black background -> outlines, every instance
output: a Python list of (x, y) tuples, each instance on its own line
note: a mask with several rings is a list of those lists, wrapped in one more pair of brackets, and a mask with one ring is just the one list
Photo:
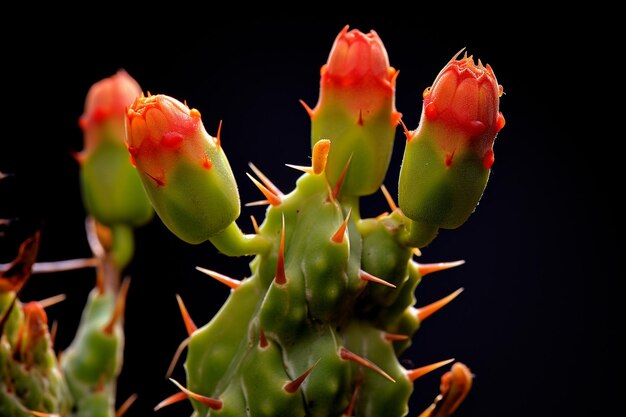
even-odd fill
[[(16, 174), (0, 183), (0, 217), (18, 218), (0, 236), (0, 262), (10, 262), (21, 239), (38, 226), (42, 229), (41, 262), (90, 256), (83, 229), (84, 212), (78, 182), (78, 167), (69, 153), (82, 149), (82, 134), (77, 124), (90, 85), (124, 67), (146, 91), (171, 95), (200, 110), (207, 130), (214, 135), (223, 119), (222, 142), (236, 176), (243, 202), (259, 199), (261, 195), (245, 176), (251, 160), (285, 192), (291, 189), (298, 174), (283, 163), (306, 164), (309, 154), (309, 120), (297, 99), (316, 105), (320, 71), (336, 35), (346, 23), (363, 31), (377, 30), (387, 49), (392, 66), (399, 69), (396, 105), (409, 129), (418, 126), (422, 90), (430, 84), (442, 66), (462, 47), (492, 66), (505, 92), (500, 105), (508, 123), (496, 139), (492, 176), (477, 211), (462, 228), (444, 232), (422, 253), (421, 263), (465, 259), (465, 266), (427, 277), (417, 291), (418, 305), (428, 304), (462, 286), (466, 290), (453, 303), (424, 323), (403, 359), (417, 366), (452, 357), (469, 365), (475, 375), (474, 387), (458, 416), (606, 416), (623, 409), (624, 347), (617, 342), (623, 310), (620, 274), (611, 269), (619, 263), (616, 209), (600, 186), (613, 172), (613, 157), (598, 138), (580, 134), (589, 123), (589, 109), (603, 105), (593, 100), (593, 87), (602, 84), (603, 73), (589, 80), (584, 67), (594, 60), (577, 27), (555, 29), (538, 19), (518, 27), (499, 17), (484, 16), (451, 20), (438, 15), (412, 16), (399, 11), (371, 16), (340, 16), (303, 22), (287, 14), (264, 20), (212, 16), (204, 22), (137, 21), (73, 23), (66, 35), (62, 23), (27, 27), (36, 34), (26, 40), (14, 33), (4, 51), (6, 100), (11, 104), (0, 149), (0, 171)], [(191, 406), (181, 403), (153, 414), (154, 405), (177, 390), (164, 376), (170, 360), (185, 332), (174, 295), (180, 293), (197, 325), (209, 321), (228, 294), (227, 289), (193, 269), (198, 264), (239, 278), (246, 277), (248, 258), (230, 259), (218, 254), (209, 243), (193, 246), (176, 239), (157, 218), (137, 231), (137, 253), (127, 272), (132, 277), (125, 322), (127, 337), (124, 365), (118, 388), (118, 404), (134, 392), (140, 396), (127, 417), (190, 415)], [(83, 303), (95, 280), (91, 270), (34, 276), (22, 293), (22, 300), (40, 299), (63, 292), (68, 300), (48, 309), (50, 320), (59, 320), (58, 350), (66, 348), (74, 334)], [(416, 381), (410, 416), (418, 415), (437, 394), (440, 371)], [(385, 185), (395, 195), (404, 139), (400, 129)], [(375, 215), (387, 208), (381, 193), (364, 199), (363, 215)], [(250, 213), (262, 220), (264, 208), (243, 208), (239, 225), (251, 232)], [(184, 381), (184, 371), (180, 363), (173, 377)]]

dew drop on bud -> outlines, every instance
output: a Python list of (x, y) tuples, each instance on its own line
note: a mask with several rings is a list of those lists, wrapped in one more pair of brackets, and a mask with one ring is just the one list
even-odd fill
[(480, 135), (484, 133), (486, 129), (486, 125), (482, 122), (478, 120), (475, 120), (468, 122), (467, 126), (469, 131), (471, 135), (475, 137)]
[(194, 118), (198, 118), (198, 120), (201, 116), (200, 112), (196, 109), (194, 108), (190, 110), (190, 116)]

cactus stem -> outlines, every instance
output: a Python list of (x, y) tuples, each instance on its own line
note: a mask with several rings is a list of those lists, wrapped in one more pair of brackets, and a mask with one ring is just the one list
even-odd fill
[(262, 349), (264, 349), (269, 346), (269, 341), (268, 341), (262, 328), (260, 326), (259, 329), (259, 347)]
[(314, 111), (303, 101), (305, 100), (299, 99), (300, 104), (302, 105), (311, 119), (313, 119), (314, 115)]
[(381, 184), (380, 188), (392, 212), (397, 210), (398, 208), (397, 204), (394, 201), (391, 195), (387, 189), (384, 184)]
[(176, 293), (176, 297), (178, 304), (188, 335), (190, 336), (198, 329), (188, 312), (181, 297)]
[(319, 358), (311, 367), (295, 379), (285, 384), (283, 388), (286, 392), (291, 394), (296, 392), (308, 376), (317, 365), (319, 362)]
[(357, 395), (358, 397), (358, 392), (360, 389), (361, 384), (360, 383), (356, 385), (351, 397), (350, 401), (343, 414), (342, 413), (342, 417), (352, 417), (354, 409), (356, 405)]
[(167, 371), (166, 374), (166, 379), (170, 377), (171, 376), (176, 365), (184, 349), (188, 346), (191, 337), (187, 337), (180, 343), (171, 361)]
[(271, 191), (262, 184), (248, 173), (246, 174), (264, 195), (269, 203), (273, 206), (277, 206), (282, 203), (282, 199), (277, 195)]
[(443, 262), (426, 264), (422, 264), (416, 263), (416, 266), (419, 272), (422, 277), (432, 273), (456, 267), (464, 264), (466, 262), (463, 260), (457, 260), (459, 261), (447, 262)]
[(16, 303), (18, 295), (19, 294), (15, 293), (9, 305), (3, 313), (1, 317), (0, 318), (0, 337), (2, 336), (4, 331), (5, 325)]
[(408, 340), (409, 336), (408, 335), (392, 333), (384, 333), (384, 339), (391, 342)]
[(215, 143), (217, 148), (220, 148), (221, 146), (221, 136), (222, 124), (222, 120), (220, 120), (218, 127), (217, 133), (215, 139), (216, 143)]
[(367, 281), (372, 282), (386, 286), (392, 288), (396, 289), (396, 285), (395, 285), (373, 275), (363, 270), (359, 270), (359, 278), (364, 281)]
[(189, 390), (183, 386), (177, 381), (172, 378), (168, 379), (175, 384), (178, 388), (190, 398), (202, 403), (212, 409), (219, 410), (223, 407), (223, 401), (215, 399), (198, 394)]
[(54, 296), (41, 300), (38, 302), (43, 308), (47, 308), (59, 303), (65, 300), (66, 298), (66, 294), (59, 294)]
[(253, 228), (256, 234), (259, 234), (260, 232), (258, 223), (254, 215), (250, 215), (252, 226), (253, 224)]
[(376, 372), (387, 379), (394, 383), (397, 382), (393, 378), (379, 367), (370, 361), (355, 354), (342, 346), (339, 350), (339, 356), (344, 360), (350, 360), (355, 362)]
[(350, 209), (347, 214), (344, 220), (338, 229), (333, 235), (330, 240), (335, 243), (339, 244), (343, 243), (346, 230), (351, 213), (351, 209)]
[(252, 162), (249, 162), (249, 166), (265, 186), (270, 191), (274, 194), (282, 198), (285, 195), (269, 180), (270, 179), (261, 172)]
[(420, 322), (424, 320), (448, 304), (462, 292), (463, 288), (462, 287), (445, 297), (441, 299), (423, 307), (415, 309), (415, 313), (417, 317)]
[(60, 415), (58, 414), (52, 413), (48, 413), (40, 412), (32, 410), (29, 410), (30, 414), (31, 414), (36, 417), (60, 417)]
[(400, 118), (399, 123), (402, 125), (404, 134), (405, 134), (408, 143), (409, 142), (410, 142), (413, 137), (415, 133), (415, 131), (413, 130), (409, 130), (403, 121)]
[(123, 281), (118, 294), (117, 298), (117, 302), (110, 320), (103, 329), (104, 334), (112, 334), (115, 324), (120, 321), (123, 317), (125, 311), (125, 307), (128, 290), (130, 283), (130, 278), (126, 277)]
[(120, 406), (116, 412), (115, 417), (123, 417), (128, 410), (136, 400), (138, 396), (136, 393), (134, 393), (126, 399), (122, 405)]
[(418, 368), (406, 371), (407, 378), (412, 382), (413, 382), (424, 375), (433, 371), (454, 361), (454, 358), (438, 362)]
[(341, 188), (346, 176), (349, 167), (353, 156), (353, 154), (351, 154), (346, 163), (337, 181), (333, 190), (333, 196), (336, 200), (338, 198)]
[(287, 283), (287, 278), (285, 273), (284, 256), (284, 251), (285, 229), (285, 220), (283, 214), (282, 221), (282, 225), (281, 236), (278, 255), (277, 260), (276, 272), (275, 281), (277, 285), (283, 285)]
[(234, 290), (238, 288), (241, 284), (241, 281), (227, 276), (214, 271), (197, 266), (196, 269), (201, 272), (213, 278)]
[(328, 155), (330, 150), (331, 142), (327, 139), (320, 139), (314, 144), (312, 152), (312, 167), (314, 175), (318, 175), (324, 172), (326, 167)]
[(189, 396), (184, 392), (181, 391), (168, 397), (159, 403), (154, 407), (153, 411), (157, 411), (163, 408), (181, 401), (186, 400), (187, 400)]

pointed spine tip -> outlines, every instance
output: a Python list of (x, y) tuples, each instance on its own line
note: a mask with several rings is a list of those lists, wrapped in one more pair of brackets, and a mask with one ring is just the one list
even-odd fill
[(401, 125), (403, 129), (403, 131), (407, 140), (407, 142), (410, 142), (411, 141), (413, 137), (415, 132), (408, 129), (402, 119), (400, 119), (399, 122)]
[(416, 315), (419, 321), (421, 322), (445, 306), (457, 297), (464, 289), (462, 287), (445, 297), (426, 306), (416, 309)]
[(220, 120), (215, 140), (216, 147), (219, 149), (221, 146), (221, 136), (222, 124), (222, 120)]
[(456, 267), (463, 265), (466, 262), (463, 260), (457, 260), (459, 261), (448, 262), (444, 262), (424, 264), (417, 264), (418, 272), (422, 277), (427, 275), (431, 273), (437, 272)]
[(409, 381), (413, 382), (419, 378), (433, 371), (454, 361), (456, 359), (450, 359), (438, 362), (418, 368), (410, 370), (406, 370), (406, 375)]
[(401, 341), (409, 340), (409, 336), (407, 335), (402, 334), (390, 333), (385, 332), (384, 335), (384, 339), (390, 342)]
[(116, 412), (115, 417), (122, 417), (125, 415), (128, 410), (138, 398), (138, 394), (137, 393), (133, 393), (132, 395), (127, 398), (124, 402), (118, 409)]
[(168, 379), (175, 384), (178, 388), (190, 398), (195, 400), (207, 406), (212, 409), (216, 410), (220, 410), (223, 406), (223, 402), (220, 400), (211, 398), (191, 391), (183, 386), (177, 381), (172, 378)]
[(317, 365), (319, 362), (319, 358), (312, 366), (299, 376), (295, 379), (285, 384), (283, 388), (286, 392), (292, 394), (296, 392), (300, 387), (304, 381)]
[(277, 186), (273, 184), (271, 180), (259, 169), (250, 161), (248, 164), (255, 174), (261, 181), (266, 188), (274, 194), (281, 198), (284, 196), (284, 195)]
[(287, 283), (287, 279), (285, 271), (284, 253), (285, 229), (285, 224), (284, 213), (282, 219), (282, 226), (278, 257), (277, 261), (275, 281), (277, 285), (284, 285)]
[(175, 367), (184, 349), (188, 346), (191, 337), (187, 337), (180, 343), (174, 355), (173, 356), (165, 376), (167, 378), (165, 379), (170, 378), (173, 373)]
[(181, 391), (180, 391), (168, 397), (162, 401), (157, 404), (154, 408), (153, 411), (158, 411), (161, 409), (171, 405), (188, 399), (189, 397), (185, 392)]
[(339, 350), (339, 355), (342, 360), (349, 360), (357, 363), (369, 369), (370, 369), (394, 383), (397, 382), (393, 378), (379, 367), (370, 361), (355, 354), (342, 346)]
[(298, 165), (290, 164), (285, 164), (287, 167), (303, 172), (307, 174), (313, 174), (313, 168), (311, 167)]
[(387, 189), (384, 184), (381, 184), (380, 188), (392, 212), (397, 210), (398, 208), (397, 204), (396, 204), (391, 195)]
[(301, 104), (309, 116), (311, 120), (312, 120), (315, 114), (313, 109), (309, 106), (308, 105), (304, 100), (300, 99), (299, 100), (300, 104)]
[(264, 195), (269, 203), (273, 206), (277, 206), (282, 203), (282, 199), (277, 195), (271, 191), (262, 184), (255, 178), (248, 173), (245, 173), (257, 187)]
[(183, 301), (180, 295), (176, 294), (177, 301), (180, 311), (182, 317), (188, 334), (190, 337), (197, 329), (197, 327), (189, 314)]
[(268, 347), (269, 345), (269, 341), (268, 341), (264, 332), (262, 328), (260, 326), (259, 329), (259, 347), (262, 349), (264, 349)]
[(392, 288), (396, 289), (396, 285), (375, 276), (363, 270), (359, 270), (359, 276), (361, 280), (366, 281), (372, 282), (386, 286)]
[(241, 285), (241, 281), (227, 276), (218, 272), (197, 266), (196, 265), (196, 270), (197, 270), (215, 279), (221, 283), (229, 287), (234, 290), (235, 290)]
[(254, 215), (250, 215), (251, 223), (252, 223), (255, 234), (259, 234), (260, 232), (259, 226), (257, 221)]
[(339, 194), (343, 183), (347, 174), (353, 155), (354, 154), (351, 154), (346, 163), (337, 181), (333, 190), (333, 195), (334, 199), (338, 199)]
[(345, 234), (351, 213), (351, 209), (350, 209), (347, 214), (344, 220), (337, 230), (333, 235), (330, 240), (335, 243), (339, 244), (343, 243)]
[(104, 333), (108, 334), (112, 334), (115, 324), (119, 322), (123, 317), (124, 315), (127, 296), (130, 283), (130, 278), (126, 277), (123, 281), (118, 294), (117, 298), (117, 302), (114, 308), (111, 319), (103, 329)]

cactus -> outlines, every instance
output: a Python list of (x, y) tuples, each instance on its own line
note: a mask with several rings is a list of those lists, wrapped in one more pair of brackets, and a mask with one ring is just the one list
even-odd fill
[[(0, 408), (0, 415), (10, 417), (42, 416), (105, 417), (121, 416), (134, 400), (134, 395), (116, 411), (116, 382), (122, 367), (124, 339), (123, 316), (129, 280), (121, 281), (121, 274), (132, 258), (134, 245), (133, 229), (146, 223), (153, 217), (153, 210), (143, 190), (137, 173), (130, 164), (124, 141), (124, 116), (126, 108), (142, 92), (138, 84), (123, 70), (94, 84), (87, 94), (84, 113), (78, 121), (84, 133), (85, 150), (75, 156), (80, 165), (80, 181), (84, 205), (88, 214), (86, 225), (87, 238), (93, 253), (93, 258), (47, 263), (36, 263), (40, 235), (39, 231), (23, 243), (16, 259), (5, 267), (0, 267)], [(44, 307), (58, 301), (59, 297), (39, 302), (20, 303), (19, 294), (32, 273), (61, 271), (86, 267), (96, 267), (96, 285), (89, 295), (74, 339), (58, 358), (54, 348), (54, 331), (48, 328), (47, 316)]]
[[(268, 205), (265, 220), (250, 234), (244, 234), (235, 221), (239, 214), (239, 198), (234, 177), (225, 155), (219, 133), (214, 138), (205, 131), (199, 111), (163, 94), (137, 98), (127, 113), (127, 146), (152, 204), (165, 225), (181, 239), (196, 244), (209, 240), (220, 252), (230, 256), (253, 255), (249, 276), (239, 280), (205, 268), (197, 269), (232, 288), (229, 297), (210, 323), (197, 327), (179, 296), (178, 302), (189, 336), (181, 346), (187, 348), (185, 384), (171, 380), (181, 390), (157, 405), (155, 410), (189, 398), (196, 416), (405, 416), (415, 379), (453, 361), (447, 360), (407, 370), (398, 361), (423, 321), (457, 296), (462, 289), (423, 307), (416, 307), (414, 291), (424, 275), (463, 263), (418, 264), (412, 256), (433, 240), (439, 228), (455, 228), (464, 223), (477, 205), (487, 181), (493, 159), (493, 142), (505, 122), (498, 108), (502, 91), (490, 66), (476, 65), (472, 57), (453, 58), (425, 93), (421, 125), (414, 131), (405, 130), (407, 141), (400, 177), (398, 207), (383, 185), (400, 116), (394, 105), (396, 70), (391, 66), (383, 43), (374, 31), (367, 34), (345, 27), (337, 37), (321, 74), (319, 103), (313, 109), (302, 102), (312, 121), (312, 166), (290, 166), (303, 172), (293, 191), (285, 194), (251, 163), (248, 175), (265, 197), (255, 204)], [(458, 362), (442, 377), (441, 393), (421, 417), (444, 417), (453, 414), (470, 390), (472, 379), (468, 366)], [(386, 194), (391, 210), (374, 218), (361, 218), (359, 198), (380, 189)]]
[[(0, 415), (14, 417), (120, 417), (134, 400), (133, 396), (116, 411), (116, 384), (123, 362), (123, 318), (129, 279), (121, 279), (134, 254), (134, 229), (149, 222), (155, 212), (171, 232), (190, 245), (209, 241), (223, 254), (235, 257), (252, 256), (249, 276), (237, 280), (203, 266), (196, 269), (232, 289), (220, 311), (205, 325), (197, 327), (180, 296), (177, 300), (188, 335), (178, 352), (186, 348), (186, 381), (170, 380), (178, 391), (155, 406), (155, 410), (189, 399), (194, 417), (245, 416), (343, 417), (406, 416), (415, 379), (455, 362), (441, 377), (440, 393), (420, 417), (448, 417), (456, 411), (471, 390), (472, 374), (466, 364), (449, 359), (407, 370), (399, 361), (423, 321), (457, 297), (462, 288), (435, 302), (418, 304), (414, 293), (424, 275), (461, 265), (463, 261), (423, 264), (413, 259), (436, 238), (439, 229), (457, 229), (468, 219), (481, 198), (494, 161), (493, 142), (505, 122), (498, 105), (502, 90), (491, 67), (460, 53), (453, 57), (425, 91), (420, 125), (413, 131), (405, 127), (395, 106), (397, 70), (391, 66), (381, 38), (373, 31), (366, 34), (346, 26), (337, 36), (321, 73), (319, 101), (314, 108), (302, 103), (311, 120), (311, 165), (288, 165), (303, 172), (292, 191), (285, 194), (252, 163), (248, 175), (264, 197), (251, 205), (267, 205), (264, 222), (253, 221), (254, 233), (245, 234), (236, 222), (241, 210), (237, 185), (218, 131), (214, 137), (205, 130), (200, 112), (167, 95), (143, 95), (137, 82), (123, 71), (92, 85), (79, 124), (84, 134), (85, 150), (75, 155), (80, 165), (81, 194), (87, 214), (86, 233), (94, 257), (43, 265), (36, 262), (40, 232), (25, 241), (13, 263), (0, 266)], [(23, 303), (18, 295), (33, 273), (95, 266), (97, 283), (88, 297), (75, 338), (59, 358), (54, 350), (54, 331), (50, 329), (44, 308), (56, 300)], [(398, 125), (404, 128), (406, 143), (398, 184), (398, 205), (384, 186)], [(373, 218), (361, 217), (361, 199), (380, 190), (386, 197), (390, 210)]]

